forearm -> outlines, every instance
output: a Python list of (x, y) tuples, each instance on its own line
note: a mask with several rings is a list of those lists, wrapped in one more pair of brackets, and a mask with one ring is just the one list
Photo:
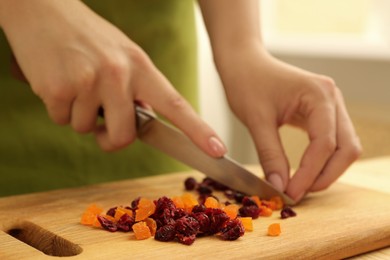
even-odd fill
[(261, 47), (262, 45), (259, 15), (258, 0), (199, 0), (205, 24), (209, 35), (214, 55), (214, 59), (217, 61), (221, 56), (225, 56), (225, 54), (238, 49), (256, 45)]

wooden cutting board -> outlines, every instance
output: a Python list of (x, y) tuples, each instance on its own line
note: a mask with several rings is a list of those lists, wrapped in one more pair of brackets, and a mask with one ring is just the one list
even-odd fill
[[(0, 198), (0, 259), (48, 259), (53, 258), (20, 241), (9, 234), (31, 240), (42, 250), (61, 255), (75, 255), (71, 259), (155, 259), (163, 257), (170, 259), (206, 259), (219, 257), (226, 259), (335, 259), (351, 256), (390, 245), (390, 195), (348, 185), (337, 183), (327, 190), (310, 196), (294, 209), (299, 216), (282, 220), (276, 212), (270, 217), (261, 217), (254, 221), (254, 232), (248, 232), (238, 240), (233, 242), (223, 241), (215, 237), (198, 238), (193, 245), (187, 246), (174, 242), (163, 243), (151, 239), (136, 241), (132, 233), (113, 233), (79, 224), (80, 217), (85, 208), (92, 203), (98, 203), (106, 209), (118, 205), (128, 205), (135, 197), (142, 196), (150, 198), (179, 195), (183, 193), (183, 181), (189, 176), (196, 177), (199, 181), (205, 176), (196, 172), (187, 172), (118, 182), (73, 189), (69, 189), (26, 195)], [(283, 233), (278, 237), (270, 237), (266, 235), (268, 225), (274, 222), (280, 222)]]

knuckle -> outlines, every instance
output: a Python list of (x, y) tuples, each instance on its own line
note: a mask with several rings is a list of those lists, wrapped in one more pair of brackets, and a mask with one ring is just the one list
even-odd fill
[(152, 62), (151, 61), (147, 54), (138, 46), (132, 46), (129, 50), (129, 56), (133, 64), (134, 64), (142, 69), (148, 68), (150, 67)]
[(125, 82), (129, 75), (130, 69), (129, 63), (128, 62), (125, 57), (121, 56), (115, 56), (115, 55), (111, 57), (107, 57), (102, 61), (101, 65), (101, 69), (112, 84), (120, 86)]
[(363, 149), (361, 144), (359, 140), (358, 140), (354, 142), (347, 148), (346, 147), (346, 152), (350, 161), (354, 161), (358, 159), (362, 154), (363, 153)]
[(110, 139), (113, 148), (116, 150), (123, 148), (129, 145), (135, 141), (136, 139), (136, 135), (137, 134), (128, 132), (124, 134), (115, 135), (115, 137)]
[(328, 137), (324, 137), (321, 144), (323, 149), (326, 153), (330, 154), (334, 153), (337, 148), (337, 146), (336, 139), (330, 136), (326, 136)]

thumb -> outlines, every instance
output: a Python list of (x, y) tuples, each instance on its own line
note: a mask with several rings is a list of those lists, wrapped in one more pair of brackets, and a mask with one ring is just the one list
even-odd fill
[(260, 123), (257, 126), (251, 127), (250, 131), (255, 144), (258, 154), (260, 162), (267, 180), (277, 189), (281, 191), (285, 191), (289, 180), (289, 165), (288, 160), (285, 154), (279, 135), (278, 128), (274, 123), (270, 122), (262, 122), (260, 127)]

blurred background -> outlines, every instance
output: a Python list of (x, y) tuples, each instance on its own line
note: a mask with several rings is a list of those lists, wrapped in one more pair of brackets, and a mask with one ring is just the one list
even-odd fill
[[(343, 92), (349, 111), (363, 146), (364, 150), (362, 158), (390, 155), (390, 1), (380, 0), (260, 0), (260, 6), (262, 34), (266, 46), (273, 55), (284, 61), (307, 70), (332, 77)], [(213, 64), (208, 38), (198, 9), (197, 12), (197, 24), (199, 36), (199, 55), (200, 101), (201, 115), (219, 134), (228, 146), (230, 156), (242, 163), (258, 163), (257, 156), (251, 140), (246, 130), (234, 117), (230, 111), (225, 99), (222, 86)], [(306, 135), (300, 130), (290, 127), (282, 127), (280, 131), (292, 167), (296, 168), (300, 158), (308, 142)]]

